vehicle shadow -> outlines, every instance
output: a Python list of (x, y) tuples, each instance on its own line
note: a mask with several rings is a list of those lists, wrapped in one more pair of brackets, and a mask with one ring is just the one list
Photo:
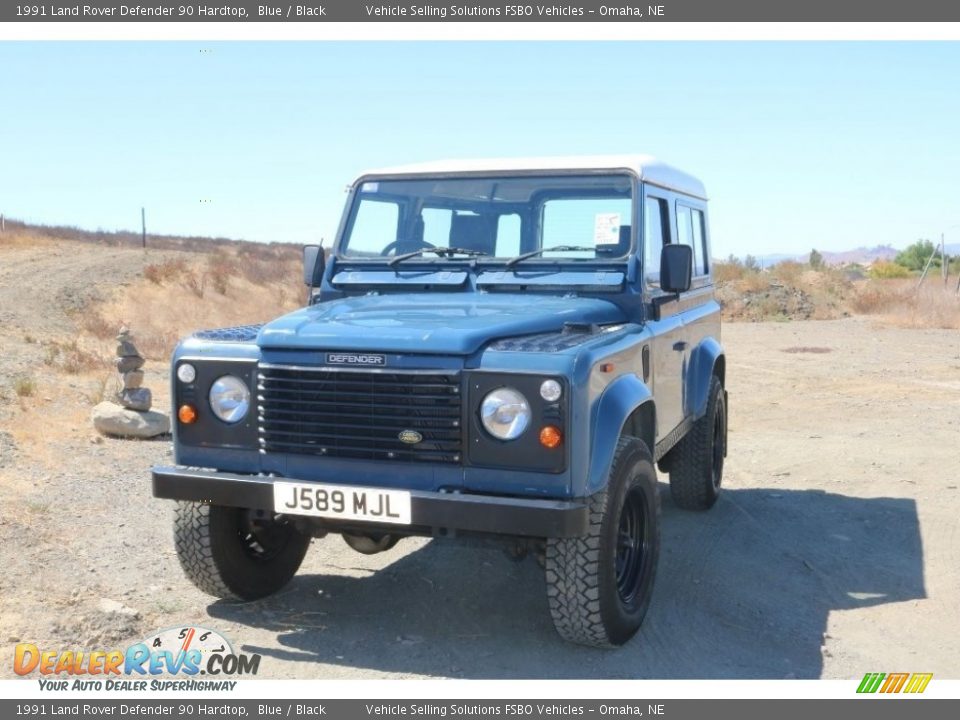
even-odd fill
[(433, 541), (375, 573), (353, 578), (338, 574), (300, 574), (281, 595), (244, 606), (218, 603), (207, 608), (212, 617), (277, 633), (275, 647), (244, 645), (243, 650), (286, 661), (326, 663), (393, 674), (484, 678), (818, 678), (822, 668), (821, 646), (829, 611), (924, 598), (923, 557), (915, 501), (898, 498), (858, 498), (812, 490), (746, 489), (725, 491), (716, 507), (706, 514), (678, 511), (661, 483), (663, 506), (662, 551), (654, 598), (640, 634), (623, 648), (605, 652), (564, 643), (553, 631), (545, 597), (543, 572), (533, 560), (512, 563), (499, 548)]

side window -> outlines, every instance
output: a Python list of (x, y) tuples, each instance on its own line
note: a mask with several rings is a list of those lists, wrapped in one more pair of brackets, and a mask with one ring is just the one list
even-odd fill
[(658, 198), (648, 197), (645, 201), (645, 219), (644, 260), (645, 274), (648, 284), (659, 287), (660, 263), (660, 257), (664, 244), (669, 241), (669, 233), (665, 231), (665, 220), (668, 214), (666, 201)]
[(499, 257), (512, 257), (520, 254), (521, 230), (521, 219), (519, 214), (504, 214), (498, 216), (496, 242), (495, 255)]
[(396, 241), (397, 237), (399, 214), (399, 207), (396, 203), (364, 199), (359, 205), (350, 237), (348, 251), (350, 255), (359, 256), (379, 256), (382, 249), (390, 242)]
[(423, 221), (423, 241), (435, 247), (448, 247), (450, 236), (453, 211), (443, 208), (422, 208), (421, 217)]
[(705, 214), (700, 210), (694, 209), (692, 212), (693, 236), (696, 258), (695, 275), (706, 275), (709, 271), (709, 259), (708, 246), (706, 234)]

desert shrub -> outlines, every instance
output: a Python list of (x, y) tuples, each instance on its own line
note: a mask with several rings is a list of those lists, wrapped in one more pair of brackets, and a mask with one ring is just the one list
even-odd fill
[(718, 283), (728, 283), (741, 279), (746, 273), (746, 271), (741, 263), (737, 262), (730, 262), (728, 258), (728, 261), (718, 262), (714, 263), (713, 268), (714, 279)]
[(37, 389), (36, 382), (34, 379), (28, 376), (19, 376), (13, 380), (13, 388), (16, 395), (21, 398), (30, 397), (34, 395)]
[(778, 280), (788, 285), (795, 285), (799, 283), (803, 273), (807, 269), (799, 262), (787, 260), (779, 263), (773, 266), (770, 271), (771, 275)]
[(93, 336), (99, 339), (106, 339), (114, 337), (118, 331), (121, 323), (112, 323), (106, 320), (97, 310), (87, 309), (80, 318), (80, 324), (82, 329)]
[(145, 266), (143, 272), (145, 278), (150, 281), (158, 285), (166, 283), (174, 279), (179, 276), (188, 272), (186, 262), (182, 259), (178, 259), (165, 260), (164, 262)]
[(898, 263), (882, 260), (878, 260), (871, 265), (868, 271), (868, 276), (872, 279), (900, 279), (912, 276), (910, 270)]
[(204, 298), (206, 283), (206, 273), (196, 273), (192, 271), (188, 271), (183, 274), (181, 278), (182, 285), (187, 289), (195, 296), (200, 299)]

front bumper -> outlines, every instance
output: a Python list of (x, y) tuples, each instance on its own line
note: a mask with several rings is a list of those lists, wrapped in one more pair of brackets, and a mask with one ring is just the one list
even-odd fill
[[(434, 534), (438, 530), (471, 532), (530, 537), (574, 537), (586, 534), (588, 526), (588, 509), (585, 502), (422, 491), (411, 491), (411, 526), (390, 526), (391, 530), (413, 534), (422, 533)], [(158, 498), (200, 502), (217, 505), (272, 511), (274, 507), (273, 490), (274, 478), (172, 466), (159, 466), (152, 469), (153, 495)], [(312, 518), (334, 531), (343, 526), (340, 521)], [(291, 478), (275, 478), (290, 482), (310, 482)], [(370, 523), (368, 527), (383, 527)], [(351, 528), (359, 524), (352, 522)]]

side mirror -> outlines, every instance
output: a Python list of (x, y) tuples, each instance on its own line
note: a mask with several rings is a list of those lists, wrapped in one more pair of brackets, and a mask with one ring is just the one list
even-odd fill
[(322, 280), (325, 267), (325, 257), (322, 247), (318, 246), (311, 245), (303, 247), (303, 276), (304, 284), (312, 288), (320, 285)]
[(670, 293), (683, 293), (690, 289), (692, 280), (693, 251), (689, 245), (671, 243), (663, 247), (660, 260), (660, 286), (663, 291)]

